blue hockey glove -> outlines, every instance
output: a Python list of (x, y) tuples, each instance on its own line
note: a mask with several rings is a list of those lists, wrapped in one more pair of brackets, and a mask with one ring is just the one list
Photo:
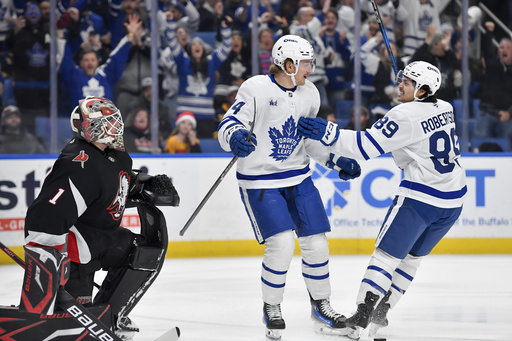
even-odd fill
[(234, 155), (242, 158), (247, 156), (255, 150), (255, 146), (257, 145), (256, 136), (252, 134), (249, 141), (246, 140), (249, 135), (251, 131), (244, 129), (240, 129), (233, 132), (229, 141), (230, 147)]
[(319, 141), (326, 146), (330, 146), (334, 144), (337, 140), (339, 136), (339, 132), (337, 128), (337, 124), (325, 120), (325, 119), (317, 117), (318, 118), (301, 117), (298, 122), (298, 126), (297, 128), (298, 134), (304, 137)]
[(357, 178), (361, 175), (361, 170), (360, 166), (357, 161), (353, 159), (347, 158), (340, 156), (334, 162), (336, 155), (332, 153), (330, 155), (330, 160), (326, 162), (326, 167), (339, 171), (339, 178), (346, 181)]

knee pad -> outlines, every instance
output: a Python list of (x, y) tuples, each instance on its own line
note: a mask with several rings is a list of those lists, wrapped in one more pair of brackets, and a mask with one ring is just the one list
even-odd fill
[(323, 233), (310, 236), (298, 238), (302, 256), (305, 262), (309, 264), (315, 264), (327, 262), (329, 258), (329, 254), (328, 241), (326, 235)]
[(265, 249), (263, 263), (270, 267), (275, 268), (275, 270), (283, 270), (288, 269), (295, 250), (295, 236), (293, 230), (288, 230), (279, 233), (270, 237), (265, 240)]

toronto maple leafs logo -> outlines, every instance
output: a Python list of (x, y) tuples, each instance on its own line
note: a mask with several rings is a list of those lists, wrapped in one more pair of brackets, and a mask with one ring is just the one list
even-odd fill
[(269, 156), (273, 157), (277, 161), (283, 161), (287, 159), (293, 152), (297, 146), (300, 140), (300, 138), (297, 133), (295, 121), (291, 115), (285, 122), (282, 127), (282, 131), (276, 128), (272, 127), (269, 128), (269, 136), (273, 145), (272, 152)]

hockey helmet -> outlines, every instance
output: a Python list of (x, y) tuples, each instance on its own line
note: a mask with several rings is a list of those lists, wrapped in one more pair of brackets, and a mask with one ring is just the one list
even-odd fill
[(414, 95), (415, 100), (423, 100), (416, 97), (417, 92), (422, 86), (427, 85), (430, 90), (427, 97), (433, 95), (437, 92), (440, 87), (441, 83), (441, 74), (438, 68), (431, 64), (423, 61), (416, 61), (407, 65), (404, 70), (399, 71), (397, 75), (397, 84), (401, 83), (403, 76), (404, 76), (412, 80), (416, 83)]
[(312, 73), (315, 70), (316, 62), (314, 55), (314, 50), (311, 44), (305, 39), (296, 35), (286, 35), (278, 39), (278, 40), (274, 45), (272, 51), (272, 56), (275, 64), (285, 71), (285, 59), (291, 59), (297, 70), (301, 60), (311, 60)]
[(119, 110), (112, 101), (105, 98), (88, 96), (83, 100), (81, 100), (79, 104), (72, 112), (70, 121), (72, 130), (90, 143), (97, 142), (105, 144), (115, 149), (125, 151), (123, 137), (124, 125), (122, 117)]

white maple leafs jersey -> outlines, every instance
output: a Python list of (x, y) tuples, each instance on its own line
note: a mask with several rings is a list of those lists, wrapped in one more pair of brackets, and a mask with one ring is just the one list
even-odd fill
[(404, 175), (397, 194), (424, 202), (437, 207), (452, 208), (461, 206), (467, 191), (465, 173), (460, 163), (460, 154), (458, 138), (455, 132), (455, 122), (452, 105), (445, 101), (438, 99), (437, 103), (416, 101), (401, 104), (393, 108), (367, 131), (360, 131), (340, 130), (340, 136), (336, 144), (329, 148), (330, 152), (359, 160), (373, 158), (386, 153), (391, 152), (397, 166), (403, 170)]
[(246, 80), (241, 86), (233, 104), (227, 112), (219, 126), (219, 143), (224, 150), (231, 151), (229, 141), (232, 131), (241, 128), (250, 130), (254, 122), (253, 132), (257, 139), (257, 145), (255, 151), (245, 158), (239, 158), (237, 162), (237, 179), (241, 188), (279, 188), (297, 185), (311, 175), (310, 160), (307, 154), (311, 155), (319, 162), (323, 164), (327, 161), (328, 155), (320, 142), (302, 139), (297, 133), (297, 125), (299, 117), (316, 117), (320, 104), (320, 99), (318, 91), (312, 82), (306, 80), (306, 84), (290, 90), (277, 85), (272, 75), (259, 75)]

